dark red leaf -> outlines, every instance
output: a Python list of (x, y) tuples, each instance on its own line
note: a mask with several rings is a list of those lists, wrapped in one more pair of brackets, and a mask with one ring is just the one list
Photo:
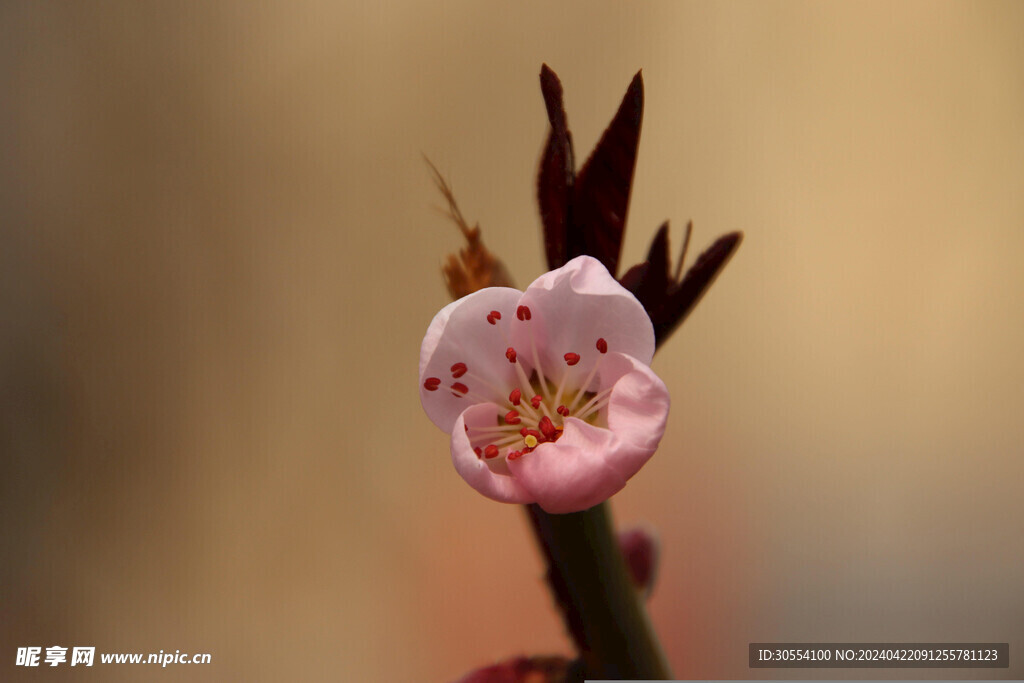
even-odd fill
[(573, 195), (571, 220), (568, 237), (568, 258), (587, 254), (599, 259), (614, 276), (617, 270), (634, 172), (643, 112), (643, 85), (641, 73), (637, 72), (631, 83), (614, 118), (578, 175)]
[(662, 320), (655, 322), (656, 341), (659, 345), (688, 316), (737, 249), (742, 240), (743, 235), (739, 232), (733, 232), (720, 237), (706, 250), (698, 258), (693, 266), (688, 270), (676, 289), (669, 296)]
[(673, 283), (670, 278), (670, 263), (668, 249), (668, 235), (669, 225), (667, 220), (658, 230), (650, 246), (647, 258), (650, 268), (634, 293), (641, 302), (655, 300), (659, 297), (663, 297)]
[(556, 74), (544, 63), (540, 75), (541, 87), (551, 127), (542, 157), (538, 174), (537, 196), (544, 232), (545, 250), (549, 268), (554, 269), (564, 265), (568, 259), (567, 233), (571, 218), (571, 199), (575, 178), (575, 166), (571, 135), (568, 130), (566, 114), (564, 110), (562, 87)]

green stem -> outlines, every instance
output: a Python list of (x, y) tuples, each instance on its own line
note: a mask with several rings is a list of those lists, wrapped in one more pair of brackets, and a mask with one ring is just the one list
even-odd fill
[(547, 578), (590, 677), (659, 680), (672, 679), (671, 673), (645, 609), (641, 595), (633, 583), (620, 550), (611, 522), (607, 502), (584, 511), (561, 515), (548, 514), (534, 503), (525, 507), (548, 565)]

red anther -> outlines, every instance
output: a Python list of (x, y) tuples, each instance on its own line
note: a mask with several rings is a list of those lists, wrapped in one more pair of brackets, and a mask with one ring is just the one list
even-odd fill
[(515, 349), (512, 347), (508, 347), (505, 354), (510, 363), (515, 363), (517, 356)]
[(607, 353), (608, 348), (608, 344), (604, 338), (599, 338), (596, 343), (596, 347), (598, 351), (602, 354)]
[(543, 416), (539, 422), (538, 426), (540, 430), (548, 440), (553, 440), (556, 438), (557, 430), (551, 420), (548, 416)]
[(498, 455), (499, 451), (497, 446), (493, 444), (490, 444), (485, 447), (483, 452), (485, 457), (488, 459), (492, 459)]
[(451, 385), (453, 395), (460, 396), (468, 393), (468, 387), (464, 384), (460, 382), (456, 382)]
[(543, 400), (540, 395), (535, 395), (529, 400), (533, 408), (537, 409)]
[(464, 429), (468, 434), (469, 429), (468, 425), (464, 425)]
[(526, 321), (530, 320), (532, 316), (529, 307), (521, 305), (517, 309), (517, 318), (521, 321)]
[(568, 408), (564, 405), (560, 405), (557, 409), (557, 413), (563, 416), (568, 416), (569, 412)]
[(490, 311), (486, 317), (487, 321), (492, 325), (496, 325), (496, 321), (501, 319), (501, 314), (497, 311)]
[(482, 457), (482, 449), (479, 447), (474, 447), (474, 451), (478, 458)]
[(468, 369), (465, 363), (459, 362), (451, 366), (451, 373), (454, 378), (459, 378), (465, 374)]
[(564, 358), (568, 366), (572, 366), (576, 365), (580, 360), (581, 358), (579, 354), (571, 352), (564, 354)]
[(521, 421), (518, 411), (512, 410), (505, 414), (505, 421), (507, 424), (514, 425), (519, 424)]
[(543, 441), (544, 439), (543, 435), (539, 431), (532, 429), (524, 428), (519, 431), (524, 438), (531, 435), (538, 439), (538, 440)]
[(517, 406), (520, 405), (522, 392), (517, 388), (513, 389), (509, 396), (509, 400), (512, 404)]
[(438, 389), (441, 382), (440, 378), (434, 377), (430, 377), (425, 380), (423, 385), (426, 390), (430, 391), (434, 391)]
[(524, 427), (520, 429), (520, 434), (525, 438), (528, 434), (530, 430), (526, 427)]
[(496, 320), (500, 320), (502, 316), (500, 312), (495, 310), (492, 310), (489, 315)]
[(507, 456), (507, 460), (515, 460), (521, 457), (525, 452), (529, 452), (530, 449), (523, 451), (513, 451)]

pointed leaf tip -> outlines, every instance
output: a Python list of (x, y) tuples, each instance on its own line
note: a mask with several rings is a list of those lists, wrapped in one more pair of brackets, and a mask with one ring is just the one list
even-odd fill
[(571, 210), (571, 195), (575, 180), (575, 164), (571, 136), (568, 130), (567, 119), (563, 104), (562, 86), (556, 74), (544, 63), (540, 75), (541, 88), (550, 124), (550, 130), (538, 170), (537, 187), (537, 198), (543, 226), (545, 253), (549, 269), (559, 268), (567, 262), (567, 236)]
[(568, 236), (569, 258), (582, 254), (588, 254), (600, 260), (614, 276), (617, 270), (627, 215), (643, 113), (643, 80), (639, 71), (632, 80), (612, 121), (578, 175), (572, 203), (573, 213)]
[(565, 130), (566, 124), (566, 116), (563, 104), (563, 90), (561, 82), (556, 73), (545, 64), (542, 64), (540, 79), (542, 93), (545, 103), (550, 124), (555, 129)]
[(699, 256), (692, 267), (688, 270), (675, 291), (670, 294), (665, 310), (670, 314), (665, 317), (660, 325), (655, 323), (656, 340), (658, 345), (676, 329), (696, 306), (731, 258), (742, 241), (743, 236), (742, 232), (732, 232), (721, 236)]

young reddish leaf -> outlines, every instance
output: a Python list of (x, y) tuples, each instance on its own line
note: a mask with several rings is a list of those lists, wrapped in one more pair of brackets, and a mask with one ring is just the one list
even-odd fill
[(648, 310), (649, 306), (644, 302), (649, 302), (653, 305), (662, 302), (670, 287), (675, 284), (670, 278), (670, 261), (668, 251), (668, 222), (666, 221), (658, 230), (650, 246), (646, 262), (649, 266), (645, 275), (632, 292)]
[(614, 275), (617, 270), (628, 207), (643, 114), (643, 83), (640, 71), (632, 81), (613, 120), (602, 136), (590, 157), (580, 170), (573, 193), (572, 212), (568, 238), (568, 259), (583, 254), (594, 256)]
[(671, 274), (668, 256), (668, 225), (666, 222), (657, 232), (649, 250), (647, 260), (633, 267), (620, 279), (620, 283), (638, 298), (650, 317), (655, 331), (656, 343), (660, 346), (691, 312), (736, 250), (742, 240), (742, 233), (736, 232), (721, 236), (703, 253), (681, 279), (679, 279), (689, 240), (691, 226), (687, 225), (687, 232), (675, 275)]
[(544, 63), (540, 75), (541, 87), (551, 128), (540, 163), (537, 186), (537, 196), (544, 232), (545, 249), (549, 270), (560, 267), (568, 261), (567, 234), (571, 218), (571, 199), (575, 178), (575, 164), (571, 137), (563, 104), (562, 86), (556, 74)]
[(695, 307), (735, 252), (742, 240), (742, 232), (732, 232), (720, 237), (706, 250), (698, 258), (692, 267), (688, 270), (677, 288), (671, 295), (668, 307), (672, 317), (660, 326), (656, 325), (655, 330), (657, 343), (668, 337)]

